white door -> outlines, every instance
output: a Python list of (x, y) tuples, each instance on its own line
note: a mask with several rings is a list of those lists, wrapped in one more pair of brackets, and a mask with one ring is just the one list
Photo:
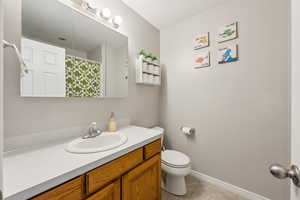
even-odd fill
[(21, 44), (22, 42), (22, 54), (25, 62), (29, 70), (28, 74), (21, 78), (21, 96), (54, 97), (65, 97), (66, 92), (65, 75), (65, 49), (33, 40), (23, 38)]
[(4, 1), (0, 0), (0, 45), (1, 43), (0, 48), (0, 185), (1, 195), (0, 199), (2, 200), (3, 183), (2, 168), (3, 144), (3, 125), (4, 127), (3, 118), (3, 84), (4, 80), (3, 79), (3, 50), (2, 46), (3, 34), (3, 2)]
[[(299, 13), (300, 7), (300, 0), (291, 0), (291, 41), (291, 77), (292, 81), (291, 82), (291, 102), (292, 100), (291, 107), (291, 163), (299, 167), (300, 167), (300, 62), (299, 58), (300, 52), (300, 11)], [(295, 186), (294, 184), (291, 184), (291, 200), (300, 200), (300, 188)]]
[(291, 91), (291, 100), (290, 108), (291, 114), (291, 166), (272, 165), (271, 169), (271, 173), (276, 177), (282, 179), (291, 178), (290, 195), (290, 200), (300, 200), (300, 58), (299, 60), (300, 52), (300, 0), (290, 0), (291, 11), (290, 20), (290, 62), (291, 68), (290, 73), (291, 83), (290, 81)]

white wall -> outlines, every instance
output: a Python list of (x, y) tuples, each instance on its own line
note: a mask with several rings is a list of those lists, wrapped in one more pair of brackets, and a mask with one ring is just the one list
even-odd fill
[(95, 61), (102, 62), (102, 54), (101, 49), (102, 51), (102, 46), (99, 46), (99, 47), (87, 52), (87, 59), (93, 60)]
[[(128, 76), (128, 56), (127, 47), (123, 47), (118, 50), (118, 57), (119, 55), (118, 63), (119, 69), (116, 75), (117, 79), (117, 82), (118, 94), (122, 96), (123, 95), (125, 95), (128, 91), (126, 76), (127, 74)], [(158, 108), (158, 105), (157, 106)]]
[(68, 48), (64, 48), (66, 49), (66, 55), (77, 56), (75, 57), (85, 58), (86, 60), (87, 56), (87, 52), (77, 50)]
[[(288, 1), (282, 0), (254, 0), (250, 1), (230, 0), (225, 3), (186, 20), (161, 31), (161, 61), (165, 66), (163, 74), (163, 86), (161, 104), (161, 123), (166, 129), (166, 138), (168, 145), (175, 149), (179, 149), (191, 157), (193, 169), (245, 189), (267, 197), (273, 200), (288, 200), (288, 181), (275, 180), (268, 171), (268, 166), (273, 163), (279, 163), (289, 166), (289, 144), (288, 115), (289, 94), (288, 61)], [(211, 60), (212, 64), (211, 68), (194, 69), (192, 65), (193, 59), (193, 41), (196, 35), (210, 31), (211, 39)], [(217, 48), (226, 44), (234, 44), (239, 43), (240, 62), (220, 65), (216, 64), (216, 58)], [(235, 21), (239, 21), (239, 39), (225, 43), (222, 45), (216, 44), (216, 34), (218, 27)], [(196, 136), (188, 138), (182, 134), (179, 129), (181, 125), (189, 126), (196, 128)]]
[[(5, 53), (5, 107), (4, 111), (5, 123), (5, 138), (34, 133), (71, 127), (88, 126), (92, 121), (105, 122), (108, 120), (110, 111), (115, 111), (117, 119), (130, 118), (132, 124), (135, 124), (148, 127), (158, 124), (159, 112), (158, 113), (159, 92), (159, 88), (147, 87), (136, 85), (134, 78), (134, 64), (139, 48), (144, 48), (152, 52), (157, 55), (159, 54), (159, 31), (127, 7), (119, 0), (98, 0), (100, 8), (104, 6), (111, 9), (113, 14), (123, 16), (124, 22), (119, 30), (129, 37), (129, 69), (130, 71), (129, 92), (128, 98), (118, 99), (96, 99), (92, 98), (88, 99), (64, 98), (21, 98), (19, 92), (19, 68), (18, 63), (14, 55), (8, 52)], [(5, 38), (14, 43), (20, 45), (21, 31), (21, 0), (5, 0), (5, 15)]]
[(106, 63), (105, 61), (106, 67), (105, 66), (106, 74), (105, 85), (106, 91), (106, 95), (109, 96), (115, 96), (118, 94), (117, 83), (117, 79), (116, 75), (118, 72), (119, 71), (118, 66), (118, 56), (116, 53), (117, 50), (113, 47), (108, 45), (106, 45), (106, 53), (105, 58), (106, 56)]
[(107, 45), (106, 48), (106, 65), (107, 65), (105, 69), (106, 71), (106, 95), (109, 96), (124, 96), (127, 92), (127, 80), (125, 79), (125, 75), (124, 71), (128, 69), (126, 65), (127, 59), (127, 52), (125, 52), (127, 48), (127, 47), (122, 48), (120, 47), (115, 47)]

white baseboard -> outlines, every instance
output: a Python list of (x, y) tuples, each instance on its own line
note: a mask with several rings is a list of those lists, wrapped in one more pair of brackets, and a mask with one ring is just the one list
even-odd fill
[(197, 171), (193, 170), (192, 169), (191, 175), (200, 180), (205, 181), (214, 185), (216, 185), (234, 193), (238, 194), (241, 196), (246, 198), (250, 200), (270, 200), (270, 199), (252, 192), (246, 190), (228, 183), (201, 173)]

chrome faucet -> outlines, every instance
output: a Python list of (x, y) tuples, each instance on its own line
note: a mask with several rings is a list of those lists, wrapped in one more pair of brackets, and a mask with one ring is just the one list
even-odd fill
[(84, 139), (93, 138), (98, 136), (101, 135), (102, 131), (98, 128), (97, 129), (97, 125), (96, 122), (92, 122), (89, 128), (88, 133), (88, 134), (83, 136), (82, 139)]

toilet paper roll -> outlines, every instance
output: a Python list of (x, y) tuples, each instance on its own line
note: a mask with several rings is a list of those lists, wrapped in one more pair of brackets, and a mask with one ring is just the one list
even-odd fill
[(195, 129), (194, 128), (186, 127), (181, 127), (181, 131), (186, 135), (190, 135), (195, 134)]

